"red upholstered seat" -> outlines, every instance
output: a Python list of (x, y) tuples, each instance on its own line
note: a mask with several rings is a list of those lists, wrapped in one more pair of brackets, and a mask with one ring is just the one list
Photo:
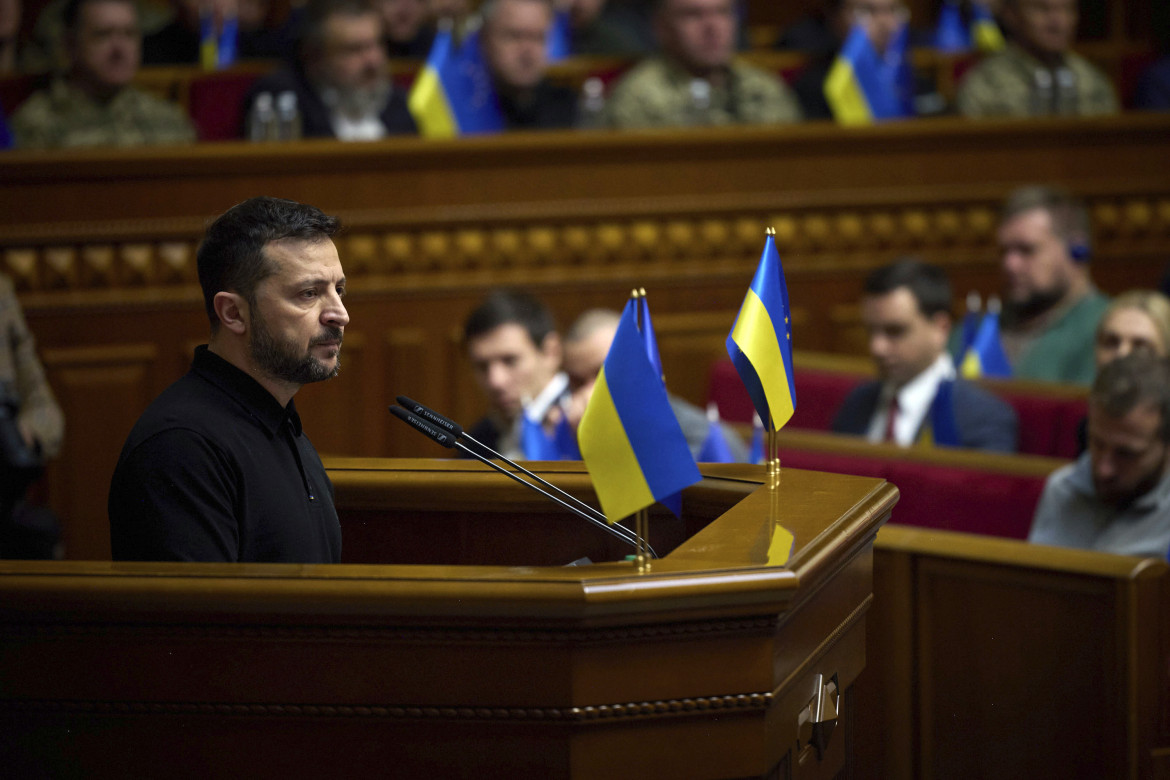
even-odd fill
[(254, 70), (234, 70), (209, 74), (197, 77), (190, 84), (188, 98), (188, 112), (197, 129), (199, 139), (203, 141), (241, 139), (244, 120), (244, 100), (251, 86), (260, 75)]

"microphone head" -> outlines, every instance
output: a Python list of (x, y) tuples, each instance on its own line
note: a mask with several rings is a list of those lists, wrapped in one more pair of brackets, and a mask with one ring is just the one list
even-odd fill
[(431, 424), (421, 417), (402, 407), (395, 405), (390, 405), (389, 410), (392, 414), (426, 435), (437, 443), (447, 448), (455, 448), (455, 436)]
[(457, 439), (463, 436), (463, 429), (459, 424), (427, 407), (403, 395), (398, 395), (396, 399), (400, 405), (415, 415), (448, 432)]

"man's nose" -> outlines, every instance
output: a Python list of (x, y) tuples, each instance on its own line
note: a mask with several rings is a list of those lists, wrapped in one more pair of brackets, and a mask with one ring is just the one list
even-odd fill
[(323, 313), (322, 320), (325, 324), (335, 327), (345, 327), (348, 323), (350, 319), (346, 308), (340, 297), (335, 295)]

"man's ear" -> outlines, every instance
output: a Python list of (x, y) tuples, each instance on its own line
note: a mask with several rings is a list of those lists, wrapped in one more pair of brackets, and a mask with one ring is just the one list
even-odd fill
[(220, 291), (215, 294), (213, 301), (213, 307), (222, 326), (234, 334), (243, 336), (247, 331), (249, 326), (249, 313), (247, 301), (240, 294), (224, 291)]

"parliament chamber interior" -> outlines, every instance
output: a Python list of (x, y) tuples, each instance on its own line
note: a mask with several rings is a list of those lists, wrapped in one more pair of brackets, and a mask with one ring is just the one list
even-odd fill
[[(992, 297), (1002, 284), (995, 237), (1001, 202), (1017, 186), (1055, 184), (1084, 199), (1093, 224), (1092, 280), (1106, 294), (1160, 287), (1170, 265), (1170, 113), (1127, 110), (1115, 116), (970, 120), (951, 113), (851, 128), (820, 120), (777, 126), (516, 132), (445, 139), (401, 137), (358, 143), (311, 139), (262, 144), (237, 139), (243, 94), (273, 64), (249, 61), (216, 73), (182, 65), (142, 69), (134, 83), (185, 108), (202, 140), (189, 146), (0, 151), (0, 271), (11, 279), (67, 426), (62, 450), (29, 495), (60, 518), (60, 560), (0, 560), (0, 759), (22, 776), (334, 776), (946, 778), (1170, 776), (1170, 566), (1166, 561), (1028, 544), (1028, 528), (1048, 475), (1077, 457), (1076, 427), (1087, 411), (1087, 388), (1018, 379), (978, 380), (1020, 415), (1018, 454), (879, 444), (829, 432), (833, 412), (853, 386), (874, 376), (859, 300), (870, 271), (908, 255), (946, 269), (959, 316), (968, 290)], [(309, 203), (342, 220), (337, 246), (347, 280), (344, 367), (336, 379), (301, 389), (295, 405), (332, 478), (345, 542), (339, 565), (112, 562), (106, 496), (123, 441), (150, 401), (186, 372), (207, 331), (195, 255), (207, 223), (232, 205), (259, 194)], [(749, 438), (752, 409), (724, 346), (758, 262), (767, 227), (774, 229), (789, 299), (797, 414), (779, 434), (780, 485), (758, 464), (701, 464), (702, 481), (684, 491), (682, 518), (656, 506), (648, 522), (661, 558), (639, 574), (615, 542), (498, 475), (410, 432), (386, 412), (397, 395), (409, 395), (467, 425), (487, 411), (463, 349), (463, 320), (490, 289), (516, 286), (537, 294), (564, 327), (589, 308), (621, 308), (633, 287), (647, 291), (668, 390), (704, 409), (711, 402)], [(1157, 59), (1158, 2), (1082, 2), (1078, 50), (1110, 76), (1126, 106), (1140, 69)], [(806, 61), (769, 45), (778, 31), (814, 4), (749, 1), (746, 59), (791, 81)], [(549, 78), (578, 90), (593, 75), (612, 83), (633, 59), (577, 56), (553, 65)], [(913, 59), (948, 101), (974, 58), (920, 48)], [(582, 462), (538, 462), (536, 472), (587, 502), (596, 497)], [(0, 77), (0, 103), (10, 110), (44, 79)], [(422, 61), (391, 60), (394, 83), (409, 87)], [(940, 3), (911, 0), (911, 19), (933, 19)]]

